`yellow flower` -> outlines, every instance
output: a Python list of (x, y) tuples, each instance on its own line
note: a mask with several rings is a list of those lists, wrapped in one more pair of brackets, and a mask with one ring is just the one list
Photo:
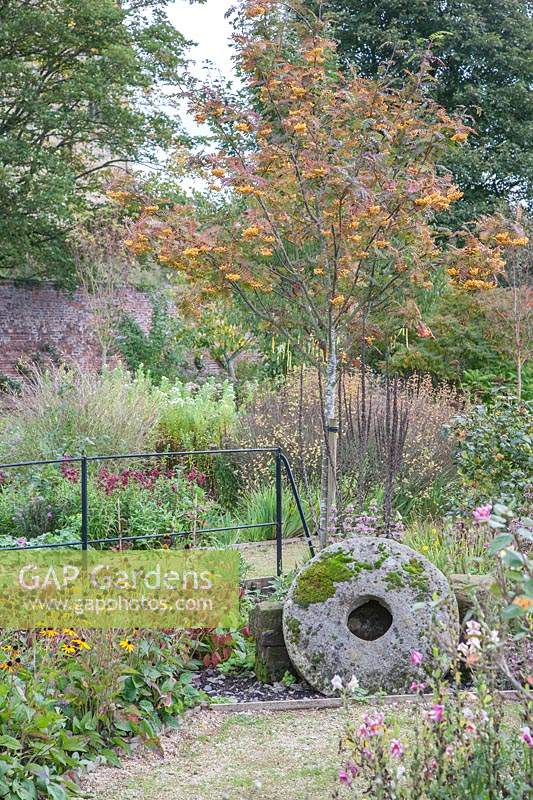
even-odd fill
[(226, 273), (225, 275), (226, 279), (231, 280), (229, 281), (235, 282), (239, 281), (242, 277), (237, 273)]
[(256, 237), (261, 233), (260, 228), (254, 225), (243, 230), (241, 235), (243, 239), (248, 239)]
[(304, 53), (305, 60), (310, 63), (311, 62), (316, 61), (316, 63), (320, 64), (324, 63), (323, 52), (324, 54), (324, 48), (319, 46), (313, 48), (309, 50)]
[(196, 247), (189, 247), (185, 249), (184, 249), (182, 253), (182, 255), (189, 257), (195, 257), (199, 255), (200, 253), (200, 249)]
[(58, 631), (54, 629), (50, 628), (44, 628), (40, 630), (40, 635), (44, 637), (54, 637), (60, 635)]
[(261, 247), (259, 251), (262, 256), (267, 257), (271, 256), (273, 252), (271, 248), (265, 247)]
[(294, 132), (299, 133), (306, 133), (307, 131), (307, 127), (306, 123), (302, 122), (300, 122), (294, 125)]
[(63, 628), (62, 633), (64, 635), (72, 637), (76, 637), (77, 636), (76, 631), (70, 628)]
[(333, 298), (330, 301), (333, 306), (337, 306), (342, 304), (343, 303), (345, 299), (344, 295), (340, 294), (338, 295), (337, 295)]
[(77, 652), (76, 648), (72, 645), (63, 644), (61, 647), (62, 652), (63, 652), (68, 655), (72, 655), (76, 653)]
[(119, 647), (128, 652), (132, 652), (134, 650), (135, 646), (129, 639), (124, 639), (119, 642)]
[(347, 236), (348, 240), (354, 243), (360, 243), (362, 240), (362, 236), (357, 234)]
[(235, 188), (235, 191), (241, 194), (253, 194), (255, 190), (253, 186), (249, 184), (248, 184)]
[(451, 141), (456, 142), (462, 142), (466, 141), (470, 133), (466, 132), (457, 132), (451, 137)]
[(141, 212), (144, 213), (153, 213), (160, 209), (158, 205), (148, 205), (141, 208)]
[(378, 214), (379, 213), (381, 209), (380, 205), (373, 205), (368, 208), (368, 213), (372, 215)]
[(325, 274), (324, 269), (321, 267), (316, 267), (313, 271), (314, 274), (317, 275), (321, 275)]
[(225, 170), (219, 167), (215, 167), (212, 171), (212, 175), (216, 177), (223, 177), (225, 174)]
[(76, 646), (80, 651), (83, 650), (90, 650), (91, 646), (84, 640), (79, 638), (76, 638), (72, 639), (70, 644)]
[(258, 131), (257, 136), (261, 138), (263, 138), (271, 134), (273, 129), (269, 126), (265, 126)]
[(240, 131), (243, 132), (248, 132), (250, 129), (250, 125), (246, 122), (240, 122), (235, 124), (235, 128)]

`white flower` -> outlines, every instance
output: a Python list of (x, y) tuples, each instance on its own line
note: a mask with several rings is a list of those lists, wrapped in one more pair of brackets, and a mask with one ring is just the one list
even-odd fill
[(262, 787), (262, 783), (260, 780), (256, 779), (254, 782), (254, 787), (258, 790), (260, 790)]
[(402, 764), (397, 767), (396, 774), (397, 779), (400, 780), (404, 775), (406, 770), (404, 765)]
[(337, 674), (336, 673), (331, 681), (332, 688), (336, 690), (342, 690), (343, 686), (343, 683), (341, 677)]
[(354, 674), (347, 685), (347, 689), (352, 692), (355, 692), (360, 686), (359, 682), (356, 676)]
[(492, 630), (490, 633), (490, 642), (496, 645), (500, 643), (500, 641), (499, 634), (497, 630)]
[(471, 620), (466, 623), (467, 635), (472, 635), (479, 636), (481, 633), (481, 626), (479, 622), (475, 620)]

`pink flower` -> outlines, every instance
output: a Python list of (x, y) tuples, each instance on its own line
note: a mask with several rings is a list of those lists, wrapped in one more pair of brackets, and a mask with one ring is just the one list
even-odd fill
[(369, 730), (365, 724), (361, 724), (358, 729), (358, 734), (360, 738), (367, 738), (369, 735)]
[(484, 522), (488, 521), (491, 515), (492, 510), (492, 506), (490, 503), (478, 507), (471, 513), (475, 522)]
[(25, 547), (27, 542), (25, 537), (20, 537), (17, 541), (17, 545), (20, 547)]
[(338, 777), (340, 782), (346, 785), (350, 785), (352, 781), (352, 777), (350, 773), (347, 772), (344, 768), (340, 768), (338, 772)]
[(521, 739), (527, 744), (529, 748), (533, 748), (533, 736), (531, 730), (529, 726), (525, 726), (521, 728)]
[(404, 753), (404, 748), (400, 740), (396, 739), (392, 739), (390, 746), (390, 755), (396, 758), (401, 758)]
[(384, 720), (384, 714), (380, 712), (376, 712), (375, 714), (371, 715), (367, 714), (364, 718), (364, 722), (367, 728), (367, 732), (366, 734), (369, 738), (378, 735), (381, 731)]
[(419, 666), (422, 663), (423, 659), (423, 654), (419, 651), (415, 650), (411, 652), (410, 657), (410, 661), (411, 665), (415, 666)]
[(444, 712), (445, 708), (443, 704), (434, 704), (428, 713), (428, 717), (435, 722), (439, 723), (443, 721), (444, 717)]
[(352, 761), (351, 760), (346, 763), (346, 770), (354, 777), (358, 774), (359, 770), (358, 766)]
[(410, 686), (410, 692), (415, 693), (422, 693), (426, 687), (426, 683), (422, 682), (413, 681)]

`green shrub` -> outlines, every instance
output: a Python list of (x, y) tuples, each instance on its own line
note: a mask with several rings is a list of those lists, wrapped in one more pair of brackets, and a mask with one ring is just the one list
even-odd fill
[(80, 793), (75, 781), (79, 772), (98, 756), (100, 762), (118, 765), (117, 746), (126, 749), (133, 738), (159, 749), (159, 733), (163, 724), (177, 724), (180, 715), (205, 697), (191, 685), (191, 670), (196, 666), (185, 654), (193, 648), (184, 633), (136, 633), (93, 631), (84, 635), (68, 629), (60, 631), (45, 630), (40, 637), (36, 632), (14, 634), (0, 642), (0, 794), (6, 800), (62, 800)]
[(220, 447), (223, 438), (234, 429), (237, 419), (237, 410), (233, 385), (228, 381), (217, 385), (213, 379), (200, 386), (189, 383), (172, 384), (164, 380), (161, 384), (158, 395), (161, 409), (159, 433), (162, 447), (174, 450), (184, 449), (188, 450), (205, 449), (213, 446)]
[(469, 412), (456, 417), (449, 429), (456, 442), (455, 456), (460, 484), (456, 500), (460, 507), (472, 508), (481, 502), (497, 498), (520, 503), (524, 500), (528, 484), (532, 482), (533, 470), (533, 402), (520, 402), (512, 399), (501, 398), (490, 406), (480, 405), (472, 408)]
[[(233, 511), (210, 516), (208, 520), (209, 526), (216, 527), (243, 525), (256, 525), (267, 522), (275, 522), (276, 516), (276, 501), (275, 488), (271, 485), (245, 493), (241, 498), (237, 506)], [(229, 544), (239, 541), (246, 542), (262, 541), (275, 539), (276, 530), (274, 525), (265, 525), (256, 528), (242, 529), (214, 535), (215, 542)], [(289, 489), (284, 489), (282, 494), (283, 538), (293, 538), (303, 534), (302, 522), (292, 494)], [(308, 506), (303, 500), (305, 518), (310, 519)]]
[[(204, 476), (198, 472), (184, 473), (178, 469), (167, 471), (163, 468), (145, 465), (138, 469), (126, 468), (113, 472), (104, 465), (96, 466), (92, 463), (88, 481), (89, 540), (123, 536), (164, 535), (177, 530), (190, 530), (204, 526), (203, 519), (215, 506), (201, 485)], [(81, 537), (81, 508), (79, 468), (71, 466), (67, 472), (70, 478), (62, 474), (63, 464), (60, 469), (54, 466), (43, 467), (28, 479), (20, 473), (0, 486), (0, 546), (10, 546), (20, 539), (32, 544), (44, 541), (43, 536), (61, 535), (63, 541), (79, 541)]]
[(157, 385), (165, 377), (174, 380), (184, 366), (185, 360), (182, 325), (178, 318), (170, 313), (168, 305), (162, 297), (154, 296), (152, 300), (152, 317), (150, 331), (146, 334), (133, 317), (124, 314), (120, 321), (116, 343), (117, 348), (132, 373), (142, 369), (148, 372)]

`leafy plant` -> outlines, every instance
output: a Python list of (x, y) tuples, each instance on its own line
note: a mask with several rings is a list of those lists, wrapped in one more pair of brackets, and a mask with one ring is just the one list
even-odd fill
[(151, 325), (148, 334), (143, 330), (135, 319), (127, 315), (123, 315), (118, 327), (116, 339), (116, 346), (130, 370), (134, 373), (141, 369), (148, 373), (156, 384), (160, 383), (163, 377), (173, 380), (178, 376), (183, 367), (185, 359), (184, 346), (182, 340), (182, 325), (177, 316), (171, 313), (164, 299), (158, 296), (153, 296), (151, 301), (152, 309)]
[(499, 498), (520, 502), (524, 500), (533, 471), (533, 403), (516, 401), (512, 399), (501, 398), (490, 406), (479, 405), (456, 417), (448, 428), (456, 444), (455, 458), (460, 484), (457, 492), (456, 503), (462, 507), (472, 507), (481, 503)]

